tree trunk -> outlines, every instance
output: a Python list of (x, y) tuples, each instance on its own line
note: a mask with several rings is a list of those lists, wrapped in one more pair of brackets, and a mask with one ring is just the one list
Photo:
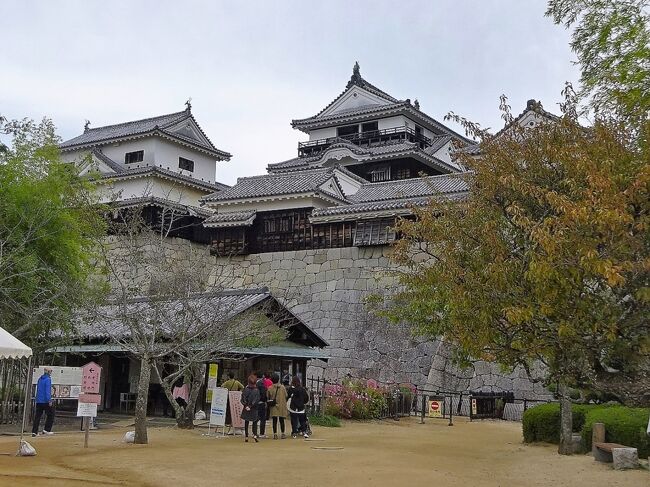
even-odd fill
[(200, 365), (196, 365), (191, 368), (191, 375), (192, 379), (190, 383), (190, 392), (187, 404), (183, 411), (183, 415), (177, 415), (177, 427), (180, 429), (194, 429), (194, 415), (195, 407), (199, 392), (203, 382), (204, 373), (203, 369)]
[(135, 410), (135, 438), (134, 442), (138, 444), (148, 444), (147, 428), (146, 421), (148, 396), (151, 370), (151, 363), (149, 357), (141, 356), (140, 372)]
[(560, 441), (558, 450), (558, 454), (569, 455), (573, 454), (572, 437), (572, 414), (571, 401), (569, 395), (569, 389), (565, 383), (560, 382), (558, 388), (560, 399), (560, 412), (561, 416), (560, 427)]

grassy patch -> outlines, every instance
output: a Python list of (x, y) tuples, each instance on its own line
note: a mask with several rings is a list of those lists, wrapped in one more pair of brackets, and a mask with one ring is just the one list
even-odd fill
[(327, 427), (340, 427), (341, 425), (340, 419), (334, 416), (328, 415), (319, 415), (317, 416), (309, 416), (309, 420), (312, 426), (313, 425)]

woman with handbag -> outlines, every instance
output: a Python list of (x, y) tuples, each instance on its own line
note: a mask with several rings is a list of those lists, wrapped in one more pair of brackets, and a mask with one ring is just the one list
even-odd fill
[(248, 384), (242, 393), (241, 400), (243, 407), (240, 418), (244, 420), (245, 436), (245, 442), (248, 442), (249, 428), (249, 423), (252, 422), (252, 426), (253, 438), (256, 443), (259, 441), (257, 436), (258, 418), (258, 405), (260, 397), (256, 382), (256, 376), (252, 374), (248, 378)]
[(281, 439), (285, 439), (285, 420), (289, 415), (287, 405), (287, 392), (285, 388), (280, 382), (280, 375), (276, 373), (271, 376), (272, 385), (267, 391), (269, 415), (272, 419), (273, 439), (278, 439), (277, 430), (277, 423), (280, 422)]

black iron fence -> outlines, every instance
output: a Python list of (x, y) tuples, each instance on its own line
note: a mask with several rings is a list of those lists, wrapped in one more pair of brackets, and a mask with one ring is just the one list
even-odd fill
[[(525, 410), (540, 403), (556, 402), (551, 399), (533, 399), (517, 397), (511, 392), (491, 392), (469, 391), (464, 392), (410, 388), (397, 384), (381, 386), (386, 400), (378, 419), (418, 416), (423, 420), (427, 418), (438, 418), (448, 420), (452, 425), (454, 416), (467, 417), (471, 420), (480, 419), (500, 419), (512, 421), (521, 421)], [(340, 383), (330, 381), (317, 377), (308, 377), (305, 384), (310, 394), (310, 402), (307, 413), (315, 415), (324, 414), (326, 407), (328, 386), (340, 386)]]

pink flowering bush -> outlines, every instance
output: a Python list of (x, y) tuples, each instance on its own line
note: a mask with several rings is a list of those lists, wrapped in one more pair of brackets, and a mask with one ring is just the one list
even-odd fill
[(327, 385), (325, 388), (326, 399), (325, 404), (325, 414), (347, 419), (369, 419), (380, 418), (382, 412), (387, 406), (387, 391), (379, 386), (375, 381), (362, 382), (348, 381), (340, 385)]

